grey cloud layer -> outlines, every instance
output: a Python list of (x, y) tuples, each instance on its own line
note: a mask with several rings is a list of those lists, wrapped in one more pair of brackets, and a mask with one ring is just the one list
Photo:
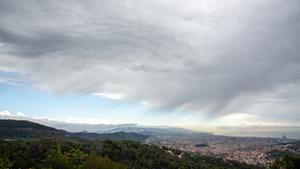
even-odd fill
[[(48, 90), (61, 94), (123, 93), (127, 99), (139, 101), (145, 101), (155, 108), (168, 110), (181, 109), (187, 111), (204, 111), (212, 114), (227, 113), (241, 109), (256, 102), (251, 98), (259, 98), (268, 93), (276, 93), (272, 96), (275, 100), (283, 90), (293, 85), (293, 91), (286, 91), (283, 100), (293, 98), (292, 102), (297, 104), (299, 100), (300, 60), (300, 2), (296, 0), (282, 1), (278, 0), (254, 1), (238, 0), (226, 1), (194, 1), (190, 0), (166, 1), (138, 1), (132, 0), (122, 1), (106, 0), (94, 1), (90, 0), (84, 1), (64, 0), (15, 2), (10, 0), (0, 0), (0, 71), (10, 71), (18, 73), (34, 82), (36, 86), (44, 90)], [(265, 110), (269, 112), (274, 110)]]

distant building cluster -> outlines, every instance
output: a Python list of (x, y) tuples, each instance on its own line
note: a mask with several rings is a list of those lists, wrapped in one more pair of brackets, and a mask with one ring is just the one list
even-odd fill
[[(236, 137), (214, 136), (203, 138), (184, 139), (180, 138), (176, 139), (164, 138), (149, 138), (146, 143), (149, 144), (154, 144), (171, 148), (178, 149), (189, 152), (199, 153), (204, 155), (208, 155), (220, 157), (224, 158), (226, 160), (237, 161), (248, 164), (252, 165), (263, 166), (267, 166), (274, 160), (270, 156), (270, 152), (274, 151), (283, 152), (293, 152), (296, 150), (289, 149), (288, 139), (263, 138), (247, 137)], [(285, 144), (279, 144), (283, 142)], [(299, 153), (298, 151), (294, 153)]]

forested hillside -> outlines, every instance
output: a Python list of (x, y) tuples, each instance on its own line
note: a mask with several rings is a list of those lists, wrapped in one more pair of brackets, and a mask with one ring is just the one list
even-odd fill
[(25, 169), (32, 168), (65, 169), (132, 169), (254, 169), (254, 167), (239, 163), (233, 162), (225, 162), (221, 159), (186, 153), (176, 150), (169, 150), (153, 145), (146, 145), (131, 141), (123, 141), (119, 142), (113, 141), (92, 141), (80, 142), (72, 140), (47, 138), (49, 139), (26, 140), (12, 141), (0, 141), (0, 166), (3, 168), (11, 168), (15, 169), (20, 168)]
[(31, 138), (50, 137), (52, 136), (59, 137), (67, 135), (67, 132), (53, 128), (28, 121), (20, 120), (0, 120), (0, 138), (4, 139), (8, 139), (27, 138)]

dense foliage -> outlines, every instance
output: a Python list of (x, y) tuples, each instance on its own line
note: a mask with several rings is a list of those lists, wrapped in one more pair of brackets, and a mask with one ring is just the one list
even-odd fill
[(300, 157), (294, 156), (285, 156), (280, 158), (279, 158), (274, 161), (270, 166), (269, 168), (272, 169), (300, 169)]
[(93, 140), (108, 140), (106, 139), (118, 141), (127, 140), (131, 140), (141, 142), (148, 138), (148, 136), (140, 134), (134, 133), (121, 132), (123, 131), (120, 132), (112, 133), (96, 134), (98, 133), (86, 133), (82, 132), (78, 133), (73, 133), (69, 134), (69, 138), (70, 137), (74, 139)]
[(0, 141), (0, 168), (18, 168), (25, 169), (32, 168), (55, 169), (127, 169), (203, 169), (254, 169), (254, 167), (239, 163), (233, 162), (226, 162), (221, 159), (198, 155), (194, 155), (177, 150), (171, 150), (152, 145), (147, 145), (132, 141), (87, 141), (81, 142), (61, 138), (57, 139), (47, 138), (49, 139), (20, 140)]
[(49, 137), (60, 137), (66, 135), (67, 132), (46, 126), (31, 122), (27, 121), (19, 120), (0, 120), (0, 138), (5, 139), (10, 138), (8, 139), (17, 138), (30, 138)]

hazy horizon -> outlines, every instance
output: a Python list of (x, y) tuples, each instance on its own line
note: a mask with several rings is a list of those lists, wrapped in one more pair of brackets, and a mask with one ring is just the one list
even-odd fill
[(11, 116), (54, 120), (72, 123), (93, 124), (125, 124), (130, 123), (153, 126), (172, 126), (225, 135), (280, 137), (284, 135), (291, 138), (300, 138), (300, 1), (296, 0), (281, 1), (277, 0), (232, 0), (228, 1), (206, 0), (195, 1), (191, 0), (171, 0), (163, 1), (129, 0), (123, 1), (105, 0), (93, 1), (65, 0), (37, 1), (31, 0), (18, 2), (9, 0), (0, 0), (0, 116)]
[(180, 126), (172, 125), (146, 125), (135, 123), (102, 123), (94, 121), (82, 121), (74, 119), (59, 120), (55, 119), (39, 118), (34, 118), (28, 117), (23, 113), (20, 112), (14, 113), (7, 111), (2, 111), (0, 114), (0, 119), (14, 120), (26, 120), (34, 122), (59, 129), (65, 130), (71, 132), (80, 132), (84, 131), (91, 132), (101, 132), (105, 133), (106, 127), (110, 126), (118, 127), (124, 127), (153, 128), (171, 128), (186, 129), (192, 132), (197, 132), (223, 136), (244, 137), (250, 137), (273, 138), (280, 138), (285, 137), (289, 139), (300, 139), (299, 128), (293, 126), (289, 127), (283, 126), (277, 126), (275, 129), (273, 125), (269, 127), (263, 126), (234, 126), (236, 127), (228, 126), (220, 126), (216, 128), (210, 127), (212, 128), (196, 128)]

